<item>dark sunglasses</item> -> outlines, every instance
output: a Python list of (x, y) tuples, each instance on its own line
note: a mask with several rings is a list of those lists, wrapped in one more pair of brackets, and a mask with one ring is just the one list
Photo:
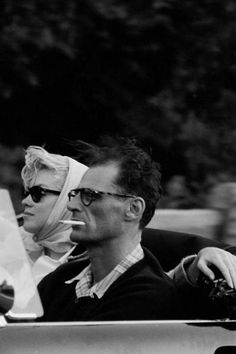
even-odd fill
[(62, 192), (40, 187), (42, 186), (34, 186), (30, 188), (29, 189), (24, 191), (24, 195), (26, 198), (29, 194), (31, 196), (32, 200), (36, 203), (40, 202), (41, 198), (48, 193), (52, 193), (53, 194), (58, 195)]
[(93, 190), (88, 188), (78, 188), (70, 191), (68, 194), (69, 201), (77, 195), (79, 194), (82, 202), (85, 207), (89, 206), (94, 201), (100, 199), (103, 195), (107, 195), (116, 197), (125, 198), (136, 198), (136, 196), (132, 195), (119, 194), (115, 193), (106, 192)]

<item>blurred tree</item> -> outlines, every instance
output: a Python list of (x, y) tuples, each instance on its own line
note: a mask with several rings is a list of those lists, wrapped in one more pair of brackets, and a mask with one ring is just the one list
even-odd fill
[(118, 132), (125, 135), (135, 135), (152, 144), (155, 157), (162, 162), (166, 176), (183, 173), (194, 179), (198, 179), (210, 169), (231, 168), (234, 164), (236, 125), (234, 118), (236, 105), (235, 22), (236, 5), (234, 0), (179, 1), (175, 0), (96, 0), (17, 0), (2, 0), (0, 7), (0, 42), (1, 46), (0, 93), (0, 107), (6, 127), (0, 135), (0, 143), (11, 144), (47, 143), (48, 148), (61, 151), (63, 138), (80, 138), (94, 141), (99, 134)]
[(0, 189), (6, 189), (9, 191), (16, 213), (20, 213), (22, 209), (21, 203), (22, 193), (22, 183), (20, 175), (20, 171), (23, 165), (24, 161), (24, 151), (22, 147), (18, 146), (12, 148), (0, 145)]

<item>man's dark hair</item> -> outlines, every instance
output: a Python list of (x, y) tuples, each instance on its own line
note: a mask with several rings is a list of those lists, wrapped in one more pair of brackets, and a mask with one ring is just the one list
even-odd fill
[[(119, 166), (120, 172), (116, 182), (117, 186), (121, 189), (120, 193), (136, 195), (145, 199), (146, 207), (140, 222), (140, 229), (143, 229), (149, 222), (154, 214), (158, 202), (160, 198), (161, 188), (160, 182), (161, 178), (160, 165), (152, 160), (151, 155), (142, 148), (136, 138), (112, 137), (103, 137), (100, 145), (94, 145), (85, 143), (82, 149), (78, 149), (79, 152), (83, 151), (83, 155), (87, 157), (82, 161), (90, 167), (115, 162)], [(77, 147), (81, 145), (81, 141), (79, 141)]]

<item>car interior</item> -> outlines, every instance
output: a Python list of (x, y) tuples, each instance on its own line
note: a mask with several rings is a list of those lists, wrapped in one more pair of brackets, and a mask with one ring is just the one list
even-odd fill
[[(39, 295), (31, 273), (30, 264), (19, 233), (17, 220), (8, 190), (0, 189), (0, 227), (1, 231), (0, 242), (0, 327), (1, 334), (0, 345), (0, 353), (66, 353), (78, 353), (78, 345), (82, 353), (122, 353), (126, 352), (133, 353), (154, 353), (158, 352), (165, 353), (175, 352), (180, 353), (198, 353), (226, 353), (230, 345), (233, 349), (232, 353), (236, 353), (236, 340), (235, 335), (236, 321), (228, 318), (224, 319), (210, 320), (142, 321), (93, 322), (39, 323), (34, 320), (43, 315), (43, 310)], [(166, 233), (164, 231), (163, 239)]]

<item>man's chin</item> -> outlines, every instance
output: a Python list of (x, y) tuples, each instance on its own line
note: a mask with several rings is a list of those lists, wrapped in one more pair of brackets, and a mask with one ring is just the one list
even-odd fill
[(72, 233), (71, 231), (70, 237), (71, 241), (77, 243), (83, 240), (83, 236), (81, 231), (72, 229)]

